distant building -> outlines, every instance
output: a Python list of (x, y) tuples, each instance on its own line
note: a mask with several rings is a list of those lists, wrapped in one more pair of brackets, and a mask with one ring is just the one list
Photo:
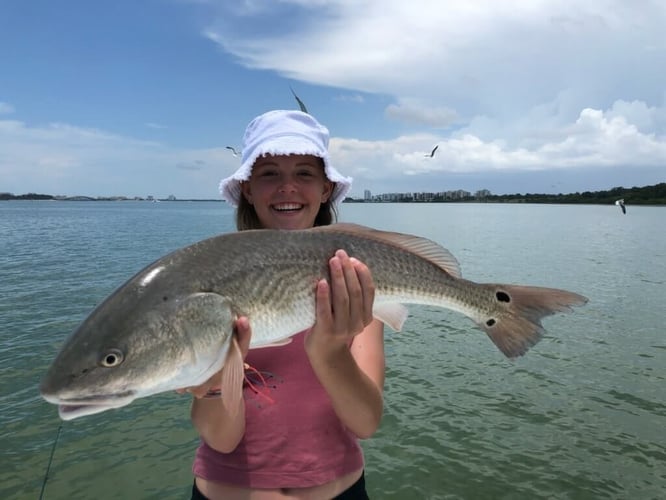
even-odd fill
[(414, 200), (414, 201), (423, 202), (431, 202), (435, 199), (435, 194), (431, 192), (415, 192), (412, 196)]
[(446, 199), (460, 200), (471, 197), (471, 193), (467, 191), (463, 190), (456, 190), (452, 191), (447, 191), (446, 194)]
[(366, 201), (370, 201), (372, 198), (371, 191), (366, 189), (365, 191), (364, 189), (364, 200)]

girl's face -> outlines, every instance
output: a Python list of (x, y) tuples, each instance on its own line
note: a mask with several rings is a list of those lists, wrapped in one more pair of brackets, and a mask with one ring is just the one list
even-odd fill
[(257, 159), (253, 166), (250, 179), (246, 182), (241, 183), (242, 194), (254, 208), (263, 227), (269, 229), (304, 229), (312, 227), (321, 205), (330, 198), (334, 185), (326, 178), (321, 158), (310, 155), (266, 155)]

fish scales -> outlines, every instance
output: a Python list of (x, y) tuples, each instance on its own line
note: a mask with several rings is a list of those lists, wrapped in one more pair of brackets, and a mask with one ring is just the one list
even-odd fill
[[(213, 270), (203, 289), (231, 298), (234, 314), (250, 316), (253, 326), (253, 332), (261, 337), (263, 332), (270, 332), (271, 336), (265, 343), (275, 341), (275, 331), (284, 329), (285, 316), (294, 316), (289, 323), (305, 328), (314, 322), (314, 293), (316, 281), (320, 278), (328, 278), (328, 259), (341, 247), (351, 256), (358, 258), (371, 269), (376, 287), (377, 300), (389, 302), (399, 299), (440, 306), (444, 298), (461, 295), (449, 274), (434, 264), (396, 246), (345, 232), (327, 232), (315, 233), (292, 231), (273, 232), (255, 231), (236, 233), (243, 244), (218, 239), (208, 240), (190, 254), (188, 261), (181, 266), (190, 273), (202, 266)], [(226, 250), (222, 253), (219, 248), (223, 241)], [(264, 343), (257, 338), (256, 343)]]
[(329, 278), (328, 261), (339, 248), (368, 265), (375, 284), (374, 316), (399, 331), (406, 317), (405, 303), (433, 305), (463, 313), (475, 322), (508, 358), (520, 357), (543, 336), (542, 318), (586, 303), (586, 297), (566, 290), (506, 284), (477, 283), (462, 278), (457, 260), (443, 247), (426, 239), (406, 234), (386, 232), (351, 224), (336, 224), (301, 231), (255, 230), (227, 234), (207, 239), (176, 251), (152, 263), (122, 285), (90, 313), (65, 342), (42, 381), (40, 391), (46, 400), (58, 405), (61, 418), (69, 419), (123, 406), (140, 397), (201, 384), (223, 367), (231, 342), (233, 323), (238, 316), (247, 316), (253, 329), (250, 349), (278, 343), (315, 324), (315, 285), (319, 278)]

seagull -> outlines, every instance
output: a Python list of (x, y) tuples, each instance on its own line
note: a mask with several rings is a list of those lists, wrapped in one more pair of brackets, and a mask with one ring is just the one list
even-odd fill
[(290, 89), (299, 106), (301, 112), (302, 111), (304, 113), (308, 113), (307, 109), (305, 105), (299, 98), (294, 91), (292, 87), (290, 87)]
[(623, 214), (626, 214), (626, 208), (624, 203), (624, 199), (620, 199), (616, 201), (615, 200), (615, 204), (619, 206), (620, 206), (621, 209)]
[(424, 156), (426, 157), (430, 157), (430, 158), (434, 157), (434, 155), (437, 149), (438, 149), (438, 145), (436, 146), (435, 146), (429, 154), (425, 154)]
[(235, 150), (236, 149), (230, 146), (226, 146), (226, 150), (227, 149), (231, 150), (234, 157), (237, 157), (240, 153)]

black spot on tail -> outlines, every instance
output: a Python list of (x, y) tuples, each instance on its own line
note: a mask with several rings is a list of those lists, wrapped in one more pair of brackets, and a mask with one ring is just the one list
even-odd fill
[(491, 318), (486, 321), (486, 325), (489, 327), (490, 327), (494, 326), (496, 324), (496, 320), (492, 318)]
[(511, 302), (511, 298), (509, 294), (503, 291), (497, 291), (496, 293), (496, 297), (498, 301), (507, 303)]

